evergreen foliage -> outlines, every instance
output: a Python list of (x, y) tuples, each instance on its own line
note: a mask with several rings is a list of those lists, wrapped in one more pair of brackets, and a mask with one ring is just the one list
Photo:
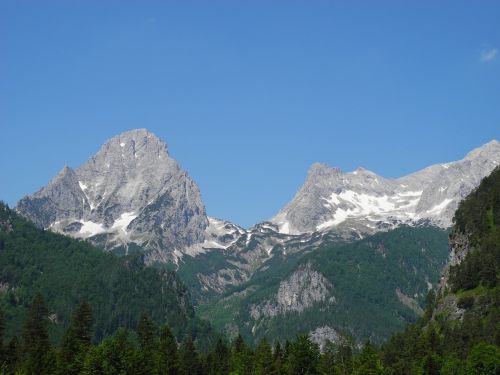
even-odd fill
[[(435, 227), (411, 227), (403, 226), (396, 229), (376, 234), (351, 243), (324, 243), (313, 251), (294, 260), (292, 253), (284, 257), (276, 255), (270, 260), (274, 263), (258, 270), (250, 280), (231, 290), (212, 303), (198, 306), (198, 312), (219, 330), (231, 332), (235, 326), (246, 340), (255, 345), (263, 337), (283, 341), (326, 325), (340, 332), (347, 331), (360, 343), (370, 340), (378, 344), (382, 342), (395, 332), (403, 330), (406, 324), (415, 322), (423, 311), (430, 282), (437, 286), (441, 269), (445, 266), (448, 256), (448, 232)], [(251, 306), (258, 306), (268, 301), (276, 305), (276, 295), (283, 280), (287, 280), (293, 273), (309, 265), (332, 284), (331, 296), (300, 311), (291, 311), (273, 316), (262, 315), (257, 319), (253, 318)], [(397, 290), (414, 304), (403, 303), (398, 295)], [(327, 301), (333, 295), (335, 302)]]
[(455, 231), (466, 235), (471, 245), (472, 249), (464, 260), (458, 265), (452, 268), (450, 272), (450, 281), (453, 291), (470, 290), (482, 285), (488, 288), (492, 288), (499, 283), (500, 273), (500, 165), (488, 176), (484, 178), (479, 186), (465, 199), (461, 202), (455, 214), (454, 220), (455, 224)]
[[(452, 289), (437, 294), (430, 292), (426, 298), (426, 310), (421, 318), (402, 332), (394, 335), (380, 347), (370, 342), (360, 347), (345, 339), (327, 343), (321, 349), (304, 334), (283, 342), (276, 341), (272, 347), (265, 337), (254, 347), (239, 334), (229, 346), (223, 338), (219, 339), (211, 350), (207, 350), (202, 341), (193, 339), (193, 335), (204, 331), (192, 322), (192, 313), (175, 305), (170, 312), (179, 314), (178, 319), (169, 319), (169, 314), (162, 315), (163, 320), (155, 318), (151, 300), (161, 297), (153, 293), (143, 299), (134, 294), (120, 295), (123, 291), (116, 287), (116, 282), (126, 282), (115, 269), (124, 267), (137, 286), (138, 294), (147, 292), (140, 287), (149, 281), (163, 287), (165, 273), (157, 270), (145, 271), (136, 258), (123, 261), (99, 252), (88, 244), (38, 230), (14, 214), (4, 206), (0, 206), (0, 248), (1, 282), (12, 287), (2, 294), (0, 309), (0, 370), (2, 374), (148, 375), (216, 375), (220, 374), (325, 375), (369, 374), (378, 375), (420, 374), (433, 375), (496, 375), (500, 373), (500, 290), (497, 259), (500, 249), (498, 217), (500, 193), (500, 169), (497, 168), (461, 206), (457, 212), (455, 230), (468, 235), (474, 245), (461, 264), (452, 270)], [(94, 269), (101, 270), (101, 261), (109, 268), (115, 282), (99, 276), (100, 292), (87, 278), (89, 293), (78, 284), (72, 285), (74, 292), (63, 289), (51, 290), (50, 285), (59, 285), (67, 281), (64, 274), (56, 275), (46, 262), (56, 260), (54, 255), (44, 259), (42, 254), (56, 252), (59, 257), (64, 248), (69, 251), (68, 257), (77, 262), (80, 272), (87, 273), (86, 262)], [(93, 293), (130, 299), (127, 304), (142, 302), (142, 306), (130, 306), (126, 313), (119, 310), (123, 305), (117, 302), (108, 310), (91, 298)], [(308, 260), (317, 262), (325, 273), (336, 261), (324, 250)], [(97, 329), (106, 320), (99, 314), (118, 308), (119, 319), (113, 324)], [(443, 314), (443, 308), (450, 301), (457, 301), (452, 307), (462, 315), (458, 318)], [(66, 324), (56, 323), (66, 318), (59, 303), (66, 303), (65, 308), (74, 310)], [(182, 332), (182, 344), (178, 344), (174, 332)], [(65, 329), (63, 334), (50, 327), (55, 325)], [(70, 267), (67, 272), (76, 277), (77, 271)], [(180, 300), (179, 294), (168, 302)], [(135, 321), (134, 332), (128, 328)], [(382, 275), (384, 279), (390, 281), (390, 275)], [(28, 304), (25, 299), (31, 295), (32, 299)], [(79, 298), (84, 302), (70, 302)], [(68, 266), (61, 262), (57, 267)], [(28, 255), (35, 258), (31, 263)]]
[[(39, 293), (45, 297), (50, 319), (46, 318), (45, 323), (53, 342), (59, 341), (65, 333), (69, 335), (67, 345), (76, 343), (71, 337), (75, 335), (84, 341), (91, 335), (95, 343), (111, 335), (120, 327), (135, 329), (142, 312), (147, 311), (152, 321), (159, 325), (167, 323), (176, 337), (180, 340), (187, 336), (192, 336), (206, 346), (211, 345), (214, 336), (208, 323), (196, 318), (188, 293), (175, 272), (145, 266), (141, 255), (137, 254), (120, 258), (104, 252), (85, 241), (74, 239), (44, 230), (39, 229), (0, 202), (0, 303), (5, 315), (5, 336), (7, 340), (19, 333), (34, 297)], [(87, 302), (80, 307), (78, 319), (72, 318), (72, 309), (82, 301)], [(73, 324), (79, 324), (70, 331), (66, 329)]]

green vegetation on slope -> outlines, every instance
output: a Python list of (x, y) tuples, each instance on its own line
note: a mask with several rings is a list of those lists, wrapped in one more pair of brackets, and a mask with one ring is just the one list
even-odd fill
[[(424, 304), (430, 283), (437, 285), (439, 274), (447, 259), (447, 232), (433, 227), (402, 227), (391, 231), (374, 235), (359, 241), (347, 244), (343, 243), (325, 244), (318, 249), (298, 259), (277, 255), (246, 283), (230, 291), (214, 303), (198, 307), (200, 314), (210, 320), (215, 327), (231, 334), (239, 332), (249, 341), (254, 342), (265, 336), (278, 340), (290, 339), (299, 334), (306, 334), (319, 327), (328, 326), (340, 332), (346, 332), (360, 342), (369, 339), (375, 342), (381, 342), (395, 332), (404, 328), (405, 324), (416, 321)], [(292, 274), (309, 264), (311, 269), (320, 273), (331, 283), (334, 302), (329, 299), (317, 302), (302, 311), (291, 311), (272, 317), (252, 318), (251, 307), (273, 300), (277, 293), (283, 280), (287, 280)]]
[(98, 341), (111, 334), (119, 327), (135, 327), (141, 312), (147, 312), (155, 322), (161, 324), (168, 323), (177, 337), (181, 338), (187, 335), (193, 335), (198, 338), (208, 337), (210, 330), (208, 324), (195, 318), (194, 311), (190, 303), (188, 291), (182, 284), (175, 273), (144, 266), (142, 258), (139, 254), (129, 257), (118, 258), (92, 246), (88, 243), (39, 229), (3, 204), (0, 204), (0, 304), (3, 308), (6, 322), (5, 332), (7, 337), (18, 336), (29, 305), (36, 294), (44, 295), (50, 317), (49, 331), (51, 339), (56, 342), (69, 323), (72, 309), (84, 300), (92, 307), (95, 316), (94, 338)]
[(451, 269), (449, 283), (451, 288), (441, 290), (436, 299), (431, 298), (424, 316), (419, 322), (407, 328), (405, 332), (394, 336), (382, 347), (385, 364), (395, 374), (407, 373), (442, 374), (500, 374), (500, 285), (499, 281), (500, 263), (500, 180), (500, 167), (497, 167), (459, 206), (454, 219), (455, 224), (451, 237), (451, 242), (456, 237), (467, 237), (469, 251), (461, 263)]

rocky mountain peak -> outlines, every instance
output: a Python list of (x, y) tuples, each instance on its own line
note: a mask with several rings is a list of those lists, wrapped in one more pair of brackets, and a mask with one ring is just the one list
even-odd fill
[(500, 158), (497, 157), (500, 153), (500, 144), (497, 140), (493, 140), (475, 149), (468, 153), (464, 159), (468, 160), (480, 158), (486, 159), (489, 158), (495, 159), (497, 163), (500, 163)]
[(208, 221), (198, 187), (185, 171), (169, 156), (165, 142), (145, 129), (136, 129), (118, 135), (105, 142), (98, 152), (83, 165), (74, 170), (66, 167), (44, 188), (31, 196), (23, 198), (17, 205), (17, 210), (40, 226), (69, 234), (75, 237), (89, 238), (110, 249), (118, 247), (128, 248), (131, 242), (151, 250), (150, 260), (168, 261), (176, 249), (204, 241), (204, 231), (208, 225)]
[(315, 162), (317, 163), (313, 163), (309, 169), (307, 174), (308, 178), (328, 177), (337, 176), (338, 176), (342, 174), (342, 172), (340, 168), (331, 167), (327, 164), (321, 163)]
[(391, 228), (403, 223), (410, 224), (429, 221), (442, 227), (450, 227), (451, 219), (459, 201), (477, 186), (483, 177), (489, 174), (500, 161), (500, 143), (494, 140), (466, 154), (464, 159), (454, 162), (434, 165), (399, 179), (387, 179), (363, 168), (359, 168), (349, 173), (343, 173), (339, 168), (332, 168), (324, 164), (316, 163), (309, 169), (306, 180), (290, 203), (275, 216), (271, 221), (280, 227), (280, 233), (297, 234), (335, 229), (340, 232), (364, 234)]

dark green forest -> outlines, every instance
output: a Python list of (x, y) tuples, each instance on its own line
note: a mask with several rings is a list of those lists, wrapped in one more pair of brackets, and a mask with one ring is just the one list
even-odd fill
[[(182, 375), (233, 374), (375, 374), (498, 374), (500, 353), (499, 346), (490, 343), (488, 337), (477, 337), (469, 342), (460, 341), (453, 343), (446, 340), (451, 338), (449, 332), (439, 332), (436, 324), (424, 325), (424, 321), (410, 327), (402, 334), (394, 336), (387, 344), (380, 348), (368, 342), (361, 348), (356, 348), (347, 340), (336, 343), (327, 342), (322, 350), (306, 336), (299, 336), (292, 340), (272, 345), (265, 339), (261, 339), (256, 347), (248, 346), (240, 335), (230, 344), (220, 337), (211, 351), (199, 351), (192, 338), (188, 336), (179, 344), (168, 325), (159, 326), (146, 315), (141, 316), (134, 330), (121, 328), (97, 345), (92, 344), (93, 326), (94, 322), (91, 307), (86, 303), (80, 304), (75, 310), (58, 346), (52, 346), (49, 341), (47, 308), (41, 295), (36, 295), (28, 312), (20, 337), (14, 336), (7, 344), (0, 347), (0, 361), (4, 374), (174, 374)], [(0, 314), (0, 335), (5, 324)], [(462, 350), (467, 345), (467, 351)]]
[[(390, 374), (492, 375), (500, 373), (500, 168), (496, 168), (461, 204), (456, 213), (450, 239), (467, 238), (469, 250), (461, 263), (451, 269), (447, 285), (427, 295), (425, 312), (421, 318), (379, 346), (369, 342), (360, 346), (346, 336), (335, 343), (328, 342), (321, 349), (305, 335), (281, 342), (263, 338), (255, 345), (247, 344), (241, 335), (229, 342), (223, 336), (216, 339), (208, 324), (196, 318), (187, 293), (175, 273), (144, 267), (140, 256), (119, 258), (104, 253), (85, 242), (74, 240), (36, 228), (2, 204), (0, 211), (0, 367), (3, 374), (287, 374)], [(332, 265), (324, 258), (321, 264), (327, 268)]]
[[(199, 315), (210, 320), (216, 329), (223, 331), (226, 326), (236, 325), (244, 339), (256, 345), (259, 339), (265, 337), (283, 341), (303, 332), (309, 332), (315, 328), (326, 325), (348, 332), (356, 342), (370, 341), (379, 344), (383, 342), (395, 332), (403, 330), (406, 324), (415, 322), (422, 313), (430, 282), (434, 285), (438, 284), (440, 270), (445, 266), (448, 256), (448, 232), (432, 226), (411, 227), (403, 226), (386, 232), (382, 232), (350, 243), (325, 243), (307, 254), (300, 254), (300, 258), (295, 259), (288, 255), (275, 255), (263, 271), (257, 271), (250, 280), (230, 290), (212, 303), (198, 306)], [(336, 303), (320, 302), (301, 312), (288, 312), (282, 316), (253, 318), (248, 307), (271, 299), (277, 292), (281, 282), (299, 269), (308, 265), (322, 274), (333, 286), (333, 293), (336, 299)], [(407, 296), (411, 303), (403, 304), (397, 296), (396, 290)]]
[(212, 333), (208, 323), (196, 318), (190, 300), (189, 294), (175, 272), (146, 267), (140, 254), (136, 254), (128, 257), (118, 257), (103, 252), (86, 241), (72, 239), (68, 237), (39, 229), (3, 204), (0, 204), (0, 305), (4, 312), (5, 329), (4, 334), (8, 339), (19, 333), (27, 315), (28, 309), (37, 293), (44, 296), (49, 314), (48, 327), (52, 343), (59, 342), (65, 328), (70, 322), (72, 311), (81, 301), (87, 301), (92, 308), (94, 317), (93, 340), (97, 342), (112, 334), (120, 327), (134, 328), (142, 312), (147, 312), (156, 323), (168, 323), (175, 335), (181, 339), (187, 334), (210, 342)]

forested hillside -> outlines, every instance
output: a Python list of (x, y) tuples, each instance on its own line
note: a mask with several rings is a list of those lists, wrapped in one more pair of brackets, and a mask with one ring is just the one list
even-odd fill
[(450, 237), (451, 254), (449, 275), (445, 272), (443, 283), (438, 295), (429, 299), (425, 316), (416, 324), (408, 327), (405, 332), (394, 336), (383, 347), (384, 362), (395, 374), (406, 373), (447, 374), (500, 374), (500, 192), (500, 167), (497, 167), (490, 176), (484, 178), (479, 187), (468, 196), (460, 205), (455, 215), (453, 231)]
[(373, 342), (381, 343), (393, 333), (403, 329), (406, 324), (416, 321), (422, 313), (428, 289), (437, 287), (440, 271), (445, 265), (448, 252), (446, 231), (435, 227), (410, 227), (404, 226), (391, 231), (379, 233), (351, 243), (327, 242), (299, 258), (287, 256), (275, 256), (272, 261), (260, 270), (246, 283), (232, 290), (212, 304), (199, 306), (200, 314), (210, 320), (215, 327), (226, 332), (229, 336), (241, 333), (246, 340), (256, 343), (262, 338), (267, 337), (274, 340), (292, 339), (298, 334), (314, 334), (319, 341), (345, 335), (352, 336), (359, 345), (369, 339)]
[(112, 334), (120, 327), (135, 327), (139, 318), (146, 311), (157, 324), (168, 324), (174, 333), (180, 340), (188, 334), (202, 341), (211, 334), (208, 324), (196, 318), (190, 301), (189, 294), (174, 272), (160, 270), (144, 266), (142, 256), (136, 255), (119, 258), (94, 247), (88, 242), (74, 239), (39, 229), (3, 204), (0, 204), (0, 304), (4, 311), (5, 327), (5, 337), (10, 338), (19, 334), (28, 309), (34, 297), (39, 294), (45, 299), (50, 320), (48, 326), (51, 340), (55, 342), (60, 339), (64, 329), (68, 326), (72, 312), (81, 302), (87, 302), (92, 309), (95, 321), (93, 327), (94, 332), (93, 339), (97, 342)]
[[(173, 273), (143, 267), (140, 257), (117, 258), (99, 251), (88, 244), (37, 229), (2, 204), (0, 213), (1, 308), (0, 313), (0, 361), (2, 372), (10, 374), (222, 374), (306, 374), (337, 375), (388, 374), (495, 375), (500, 374), (500, 317), (499, 254), (500, 168), (498, 168), (459, 206), (450, 238), (450, 267), (446, 268), (437, 293), (428, 293), (422, 318), (378, 347), (369, 341), (360, 346), (350, 337), (348, 329), (333, 342), (326, 341), (321, 348), (309, 335), (298, 335), (291, 340), (276, 340), (280, 333), (269, 328), (267, 338), (260, 338), (255, 346), (238, 335), (232, 340), (219, 338), (212, 350), (204, 350), (202, 337), (210, 337), (209, 328), (196, 320), (186, 292)], [(366, 313), (361, 315), (362, 307), (347, 312), (360, 312), (351, 316), (361, 324), (370, 319), (370, 313), (385, 300), (387, 311), (399, 311), (397, 300), (411, 311), (420, 306), (400, 296), (410, 294), (406, 288), (428, 263), (427, 241), (440, 241), (440, 235), (427, 227), (415, 232), (412, 228), (400, 228), (387, 237), (382, 234), (336, 249), (324, 248), (305, 257), (300, 268), (316, 288), (328, 292), (334, 306), (351, 294), (365, 302)], [(394, 285), (399, 285), (396, 300), (383, 297)], [(321, 317), (327, 310), (321, 310), (323, 300), (319, 300), (320, 310), (310, 310), (310, 318), (314, 320), (314, 311)], [(272, 275), (259, 274), (262, 284), (272, 281)], [(418, 300), (426, 289), (417, 279)], [(377, 283), (387, 284), (387, 289), (381, 288)], [(350, 265), (344, 270), (338, 263)], [(267, 311), (272, 311), (272, 305), (266, 304)], [(323, 280), (318, 273), (330, 277)], [(385, 269), (383, 261), (392, 266)], [(211, 313), (221, 314), (222, 308)], [(387, 324), (382, 318), (377, 324)]]

